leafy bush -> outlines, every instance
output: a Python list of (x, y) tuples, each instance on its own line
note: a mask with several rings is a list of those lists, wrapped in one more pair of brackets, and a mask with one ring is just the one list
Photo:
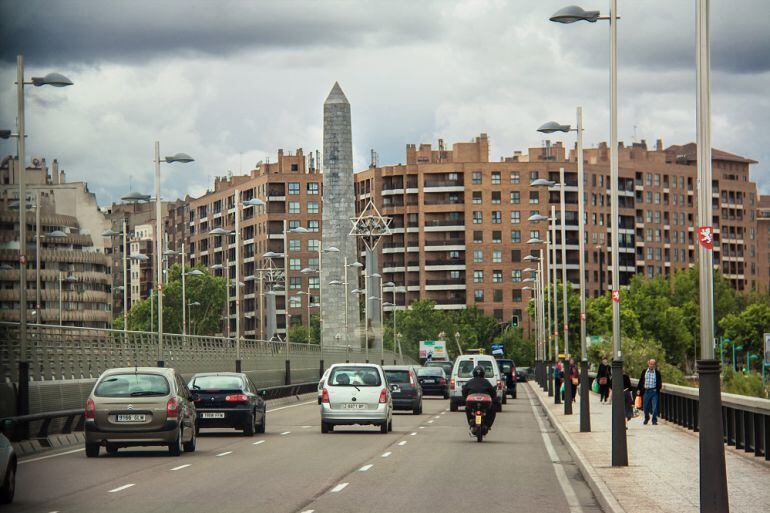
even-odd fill
[[(677, 367), (666, 362), (666, 353), (659, 341), (648, 339), (639, 339), (623, 337), (621, 341), (621, 347), (623, 354), (625, 372), (632, 378), (638, 378), (647, 365), (648, 359), (655, 358), (664, 383), (683, 385), (687, 384), (683, 374)], [(607, 357), (611, 362), (612, 358), (612, 340), (606, 340), (600, 343), (590, 345), (588, 349), (589, 361), (598, 365), (602, 357)]]
[(767, 391), (764, 387), (762, 383), (761, 375), (754, 373), (749, 374), (748, 376), (740, 372), (735, 372), (732, 367), (727, 366), (722, 370), (722, 391), (729, 393), (764, 398), (768, 397)]

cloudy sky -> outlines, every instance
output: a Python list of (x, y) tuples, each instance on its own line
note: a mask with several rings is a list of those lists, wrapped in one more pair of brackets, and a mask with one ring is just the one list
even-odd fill
[[(356, 170), (366, 167), (370, 148), (377, 150), (382, 164), (403, 163), (406, 143), (467, 141), (484, 131), (490, 135), (493, 159), (542, 142), (535, 128), (548, 119), (571, 123), (576, 105), (584, 107), (587, 146), (608, 140), (608, 28), (606, 22), (559, 25), (546, 18), (568, 2), (563, 0), (273, 0), (269, 1), (185, 0), (0, 0), (0, 128), (15, 126), (15, 55), (24, 53), (28, 77), (58, 71), (75, 81), (74, 87), (27, 89), (27, 154), (58, 160), (71, 179), (86, 180), (102, 205), (111, 203), (130, 189), (151, 192), (153, 185), (153, 141), (160, 140), (162, 154), (189, 152), (197, 161), (187, 166), (164, 166), (163, 197), (201, 194), (217, 175), (249, 171), (257, 161), (275, 157), (277, 148), (315, 150), (322, 144), (322, 102), (337, 79), (352, 103)], [(695, 0), (621, 0), (619, 43), (620, 140), (662, 139), (665, 145), (695, 141)], [(751, 170), (763, 193), (770, 194), (770, 36), (770, 6), (766, 0), (712, 0), (712, 125), (714, 146), (760, 161)], [(581, 6), (606, 11), (607, 0), (586, 0)], [(0, 142), (0, 155), (15, 153), (14, 142)]]

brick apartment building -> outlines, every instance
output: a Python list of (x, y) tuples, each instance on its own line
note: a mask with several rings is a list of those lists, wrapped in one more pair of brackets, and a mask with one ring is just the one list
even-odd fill
[[(214, 275), (229, 276), (227, 323), (223, 326), (224, 333), (234, 335), (236, 327), (235, 248), (234, 236), (217, 236), (209, 233), (216, 228), (235, 231), (235, 195), (238, 190), (242, 202), (255, 198), (263, 200), (266, 206), (241, 206), (241, 239), (240, 270), (241, 332), (244, 337), (261, 337), (266, 314), (264, 300), (269, 288), (265, 270), (273, 266), (284, 269), (284, 258), (263, 258), (264, 254), (271, 252), (287, 256), (288, 272), (286, 289), (275, 290), (278, 334), (285, 334), (287, 306), (291, 324), (308, 324), (308, 301), (311, 306), (319, 303), (319, 273), (310, 270), (318, 270), (322, 212), (322, 178), (313, 154), (306, 155), (299, 148), (294, 154), (279, 150), (276, 162), (260, 163), (248, 175), (215, 178), (214, 188), (199, 198), (188, 198), (186, 210), (186, 235), (190, 264), (214, 268)], [(288, 233), (288, 241), (284, 234), (284, 221), (288, 230), (303, 227), (308, 233)], [(182, 240), (178, 235), (172, 235), (171, 239)], [(318, 311), (310, 309), (311, 316)]]
[[(454, 144), (448, 151), (440, 140), (438, 150), (427, 144), (406, 146), (406, 165), (372, 167), (356, 174), (357, 207), (361, 210), (371, 196), (383, 215), (392, 217), (392, 236), (379, 247), (382, 279), (396, 283), (396, 302), (401, 308), (417, 298), (431, 298), (442, 309), (459, 309), (474, 305), (505, 323), (516, 317), (528, 327), (525, 311), (530, 294), (523, 290), (524, 269), (533, 266), (522, 259), (529, 254), (537, 255), (539, 247), (526, 243), (531, 238), (546, 239), (547, 223), (527, 221), (532, 214), (550, 215), (551, 206), (559, 207), (560, 187), (540, 188), (530, 186), (530, 181), (543, 177), (558, 182), (561, 167), (565, 173), (565, 201), (566, 261), (568, 281), (578, 284), (577, 157), (560, 143), (513, 154), (496, 162), (489, 162), (489, 142), (485, 133), (471, 142)], [(650, 150), (644, 141), (619, 149), (620, 283), (626, 285), (634, 274), (666, 275), (695, 263), (697, 253), (694, 238), (697, 218), (695, 144), (663, 148), (661, 140)], [(713, 153), (714, 187), (715, 264), (739, 291), (749, 291), (767, 283), (768, 268), (758, 258), (756, 213), (759, 200), (755, 184), (748, 179), (751, 160), (714, 149)], [(587, 295), (597, 295), (610, 288), (610, 216), (609, 149), (605, 144), (584, 151)], [(561, 270), (561, 225), (557, 224), (557, 264)]]

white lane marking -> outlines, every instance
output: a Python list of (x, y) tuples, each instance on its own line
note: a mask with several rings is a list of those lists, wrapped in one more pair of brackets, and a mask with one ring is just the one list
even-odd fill
[(439, 416), (435, 416), (434, 419), (440, 419), (440, 417)]
[(373, 467), (373, 465), (371, 464), (367, 464), (359, 469), (360, 472), (365, 472), (369, 470), (369, 469)]
[(136, 484), (130, 483), (108, 491), (108, 493), (113, 493), (121, 491), (134, 486)]
[(266, 410), (268, 411), (266, 412), (272, 412), (300, 406), (311, 404), (317, 404), (317, 400), (315, 401), (309, 401), (281, 407)]
[(346, 487), (347, 487), (349, 483), (345, 482), (346, 483), (341, 483), (334, 487), (331, 491), (333, 493), (337, 493), (341, 491)]
[(386, 452), (381, 455), (382, 458), (386, 458), (390, 456), (392, 453), (390, 452)]
[(315, 510), (306, 510), (302, 512), (300, 513), (314, 513)]
[(232, 453), (232, 451), (225, 451), (227, 452), (220, 453), (215, 456), (220, 457), (228, 455)]
[(412, 432), (411, 434), (410, 432), (410, 436), (414, 436), (418, 434), (416, 432)]
[(447, 412), (445, 411), (444, 411), (439, 414), (442, 415), (443, 415)]
[(259, 445), (265, 442), (265, 440), (261, 440), (254, 442), (253, 445)]
[(584, 511), (570, 482), (563, 467), (559, 462), (559, 458), (548, 434), (543, 420), (538, 413), (534, 400), (527, 391), (527, 395), (530, 400), (530, 405), (541, 432), (541, 435), (548, 454), (552, 462), (556, 476), (571, 512), (572, 513), (581, 513)]
[(84, 448), (75, 449), (55, 454), (29, 459), (18, 461), (18, 464), (22, 464), (34, 462), (48, 459), (61, 456), (75, 453), (79, 452), (84, 451)]
[(280, 435), (287, 435), (291, 433), (291, 431), (287, 431), (280, 433)]
[(408, 442), (406, 441), (402, 441), (397, 444), (400, 446), (402, 446), (406, 444)]
[(419, 426), (419, 429), (425, 429), (425, 426)]
[(434, 422), (434, 420), (429, 420), (428, 423), (430, 424)]
[(175, 471), (183, 469), (187, 467), (191, 466), (191, 464), (184, 464), (170, 469), (171, 471)]
[(304, 429), (312, 428), (314, 426), (304, 425), (300, 427)]

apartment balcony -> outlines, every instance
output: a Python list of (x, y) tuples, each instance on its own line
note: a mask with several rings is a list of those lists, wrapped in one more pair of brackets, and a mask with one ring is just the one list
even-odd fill
[(465, 251), (466, 247), (463, 240), (453, 241), (426, 241), (424, 245), (424, 251)]

